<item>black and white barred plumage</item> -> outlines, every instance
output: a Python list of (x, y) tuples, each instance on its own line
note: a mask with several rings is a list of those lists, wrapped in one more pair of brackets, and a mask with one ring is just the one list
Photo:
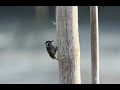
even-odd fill
[(57, 47), (54, 47), (52, 44), (53, 40), (51, 41), (46, 41), (45, 43), (47, 51), (51, 58), (54, 59), (58, 60), (55, 56), (57, 49)]

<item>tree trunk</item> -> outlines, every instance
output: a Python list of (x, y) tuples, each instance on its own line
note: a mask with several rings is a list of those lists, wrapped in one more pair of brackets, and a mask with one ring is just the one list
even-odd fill
[(59, 83), (62, 84), (79, 84), (81, 83), (80, 72), (80, 47), (79, 42), (78, 25), (78, 7), (76, 6), (56, 6), (56, 22), (57, 38), (58, 54), (59, 71)]

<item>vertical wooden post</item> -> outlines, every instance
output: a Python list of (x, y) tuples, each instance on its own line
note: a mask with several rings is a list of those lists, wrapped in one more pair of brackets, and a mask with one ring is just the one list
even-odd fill
[(98, 22), (98, 6), (90, 6), (90, 16), (91, 30), (91, 55), (92, 63), (91, 61), (92, 69), (92, 84), (99, 84), (99, 37)]
[(57, 38), (58, 53), (59, 73), (59, 83), (62, 84), (79, 84), (81, 83), (80, 72), (80, 47), (79, 42), (78, 25), (78, 7), (76, 6), (56, 6), (56, 22)]

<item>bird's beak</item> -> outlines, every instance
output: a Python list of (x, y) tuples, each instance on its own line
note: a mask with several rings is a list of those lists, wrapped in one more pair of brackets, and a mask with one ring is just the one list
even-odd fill
[(54, 40), (51, 41), (51, 42), (52, 43)]
[(50, 41), (53, 42), (55, 40)]

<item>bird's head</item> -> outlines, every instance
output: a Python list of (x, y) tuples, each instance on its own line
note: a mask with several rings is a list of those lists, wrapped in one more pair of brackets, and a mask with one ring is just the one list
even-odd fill
[(50, 41), (46, 41), (45, 43), (46, 47), (49, 43), (50, 45), (54, 40)]

